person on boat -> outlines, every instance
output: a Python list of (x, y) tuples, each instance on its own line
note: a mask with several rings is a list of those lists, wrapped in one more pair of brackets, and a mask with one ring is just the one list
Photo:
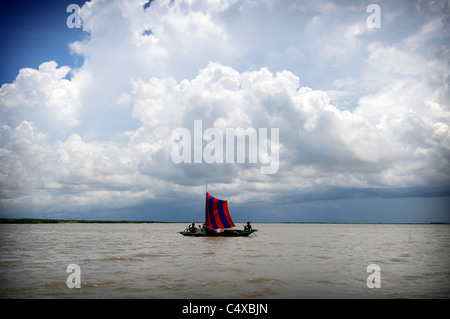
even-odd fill
[(195, 227), (195, 223), (193, 222), (190, 228), (190, 231), (193, 233), (195, 233), (196, 229)]
[(247, 225), (244, 225), (244, 230), (248, 232), (251, 232), (252, 230), (252, 225), (251, 227), (250, 222), (247, 222)]

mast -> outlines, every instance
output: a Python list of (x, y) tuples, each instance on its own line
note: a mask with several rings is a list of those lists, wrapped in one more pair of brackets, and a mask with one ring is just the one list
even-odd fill
[(208, 218), (207, 213), (207, 180), (206, 182), (206, 186), (205, 201), (205, 220), (204, 222), (206, 226), (206, 224), (208, 219), (206, 218)]

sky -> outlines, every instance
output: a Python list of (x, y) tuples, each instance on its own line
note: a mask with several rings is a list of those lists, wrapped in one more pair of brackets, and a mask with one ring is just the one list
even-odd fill
[[(450, 222), (450, 38), (449, 1), (417, 1), (187, 0), (144, 0), (40, 1), (20, 0), (0, 4), (0, 86), (0, 217), (180, 221), (203, 220), (206, 185), (213, 196), (229, 200), (230, 215), (237, 222), (316, 222), (407, 223)], [(79, 5), (80, 11), (66, 10), (70, 4)], [(243, 145), (243, 157), (239, 160), (239, 145)], [(81, 21), (80, 27), (72, 26), (75, 21)]]

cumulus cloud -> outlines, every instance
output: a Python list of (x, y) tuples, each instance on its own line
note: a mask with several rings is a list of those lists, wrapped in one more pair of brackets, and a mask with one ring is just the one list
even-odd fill
[[(403, 187), (407, 186), (428, 185), (447, 178), (446, 161), (442, 161), (438, 167), (433, 160), (438, 152), (448, 152), (448, 146), (441, 142), (448, 140), (446, 127), (433, 122), (429, 123), (433, 131), (419, 118), (404, 114), (405, 118), (384, 119), (385, 125), (392, 122), (400, 127), (392, 134), (385, 134), (386, 127), (359, 114), (334, 108), (325, 92), (299, 86), (298, 77), (287, 71), (275, 74), (266, 69), (241, 73), (217, 63), (210, 63), (196, 78), (179, 82), (169, 78), (153, 78), (147, 81), (136, 81), (128, 98), (133, 103), (133, 114), (143, 123), (131, 136), (127, 145), (111, 142), (85, 142), (75, 133), (63, 142), (48, 143), (44, 134), (38, 132), (33, 123), (24, 121), (12, 131), (3, 156), (3, 180), (21, 184), (14, 187), (5, 185), (12, 192), (25, 187), (56, 196), (62, 192), (65, 202), (89, 205), (102, 202), (105, 195), (114, 203), (124, 197), (131, 201), (133, 197), (143, 200), (151, 198), (160, 191), (161, 185), (179, 184), (191, 186), (201, 186), (206, 178), (212, 182), (230, 184), (231, 188), (254, 181), (255, 193), (261, 183), (271, 183), (270, 191), (284, 191), (288, 189), (319, 185), (358, 188), (389, 186)], [(171, 161), (170, 154), (174, 144), (170, 134), (178, 127), (185, 127), (192, 131), (195, 119), (202, 119), (204, 129), (214, 126), (222, 130), (235, 127), (280, 128), (280, 171), (272, 176), (261, 176), (258, 165), (224, 164), (191, 164), (177, 165)], [(424, 139), (434, 138), (435, 129), (441, 138), (428, 143)]]
[(108, 208), (115, 208), (138, 203), (143, 200), (153, 198), (152, 190), (146, 187), (152, 179), (140, 174), (134, 161), (132, 151), (120, 144), (112, 142), (84, 142), (79, 135), (73, 134), (64, 141), (50, 143), (45, 135), (37, 130), (33, 122), (23, 121), (19, 126), (9, 132), (8, 142), (2, 149), (1, 175), (2, 185), (2, 204), (6, 207), (17, 205), (28, 208), (32, 211), (43, 208), (58, 212), (62, 210), (82, 210), (88, 207), (92, 209), (97, 207)]
[(79, 123), (78, 113), (80, 106), (78, 88), (69, 80), (65, 78), (71, 69), (66, 66), (58, 67), (54, 61), (41, 63), (38, 70), (30, 68), (21, 69), (14, 82), (10, 84), (3, 84), (0, 89), (0, 100), (3, 123), (6, 119), (17, 125), (23, 119), (33, 120), (45, 126), (60, 130), (67, 126), (73, 127)]
[[(202, 193), (206, 180), (216, 188), (232, 196), (237, 203), (253, 198), (272, 203), (328, 198), (330, 190), (335, 190), (336, 196), (351, 197), (356, 190), (370, 190), (381, 195), (385, 189), (448, 187), (449, 181), (450, 122), (448, 91), (449, 63), (442, 54), (425, 55), (424, 50), (441, 38), (448, 27), (444, 19), (433, 16), (414, 32), (396, 41), (373, 40), (374, 32), (365, 26), (365, 6), (351, 3), (342, 7), (328, 1), (326, 6), (299, 2), (294, 3), (223, 1), (153, 1), (146, 7), (144, 1), (90, 1), (82, 7), (83, 29), (89, 33), (88, 39), (70, 44), (71, 52), (84, 56), (84, 63), (78, 70), (46, 61), (37, 69), (22, 69), (13, 83), (3, 84), (0, 90), (1, 120), (0, 177), (1, 204), (5, 207), (38, 207), (47, 211), (95, 209), (117, 209), (148, 203), (159, 203)], [(186, 128), (194, 134), (194, 120), (202, 120), (203, 130), (216, 127), (225, 137), (226, 128), (279, 128), (279, 171), (267, 176), (259, 172), (264, 163), (204, 163), (174, 163), (170, 157), (173, 147), (172, 132), (178, 128)], [(321, 89), (306, 85), (302, 79), (305, 72), (311, 84), (315, 76), (329, 85)], [(399, 13), (393, 9), (384, 20), (388, 26)], [(304, 28), (287, 36), (290, 24)]]

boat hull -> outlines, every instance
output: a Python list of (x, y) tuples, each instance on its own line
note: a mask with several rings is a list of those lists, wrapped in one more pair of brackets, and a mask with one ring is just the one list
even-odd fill
[(203, 230), (199, 231), (193, 232), (189, 231), (186, 231), (178, 232), (184, 236), (199, 237), (246, 237), (253, 233), (257, 231), (258, 230), (253, 230), (249, 232), (248, 231), (240, 230), (225, 230), (221, 232), (207, 232)]

